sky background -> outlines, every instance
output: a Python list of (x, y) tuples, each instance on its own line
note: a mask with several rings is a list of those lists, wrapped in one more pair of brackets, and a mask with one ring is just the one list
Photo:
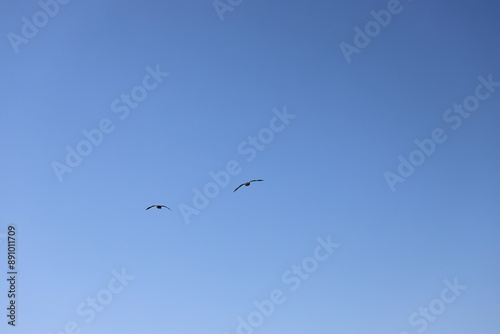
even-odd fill
[[(220, 18), (211, 1), (156, 1), (88, 0), (60, 4), (57, 12), (15, 51), (8, 34), (22, 35), (23, 24), (43, 9), (37, 1), (4, 1), (0, 2), (1, 62), (0, 71), (1, 195), (0, 206), (1, 330), (7, 333), (65, 333), (65, 326), (76, 326), (74, 333), (237, 333), (238, 317), (245, 319), (256, 310), (253, 302), (270, 298), (271, 291), (279, 289), (285, 298), (253, 333), (381, 333), (498, 333), (500, 254), (499, 156), (500, 86), (455, 130), (443, 118), (445, 111), (474, 93), (480, 76), (500, 82), (499, 1), (400, 1), (401, 11), (348, 62), (339, 46), (342, 42), (354, 45), (355, 27), (364, 28), (373, 18), (369, 11), (387, 10), (388, 1), (243, 1)], [(428, 139), (435, 128), (442, 128), (447, 138), (403, 183), (397, 183), (392, 192), (383, 173), (397, 173), (400, 155), (407, 159), (417, 147), (414, 141)], [(74, 149), (86, 138), (81, 131), (96, 129), (104, 118), (114, 127), (81, 163), (58, 180), (52, 163), (66, 164), (67, 145)], [(17, 329), (7, 325), (7, 226), (17, 227)], [(112, 108), (112, 102), (142, 84), (148, 67), (170, 73), (123, 119)], [(341, 245), (293, 291), (282, 276), (314, 255), (319, 238), (328, 238)], [(182, 207), (193, 206), (194, 193), (213, 181), (208, 173), (224, 171), (229, 161), (236, 161), (240, 168), (198, 214), (183, 216)], [(108, 296), (113, 273), (123, 271), (134, 278), (90, 321), (76, 309), (89, 298)], [(296, 116), (250, 160), (237, 147), (251, 147), (247, 137), (265, 133), (276, 113), (285, 111)], [(423, 329), (421, 314), (409, 321), (413, 313), (438, 303), (447, 280), (468, 287)], [(240, 183), (257, 178), (266, 180), (232, 192)], [(167, 204), (172, 210), (144, 210), (151, 204)]]

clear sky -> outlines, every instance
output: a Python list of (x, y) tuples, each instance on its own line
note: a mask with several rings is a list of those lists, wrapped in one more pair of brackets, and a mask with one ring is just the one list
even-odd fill
[[(131, 1), (5, 0), (0, 3), (1, 56), (0, 79), (1, 184), (0, 223), (0, 329), (7, 333), (213, 333), (220, 334), (323, 333), (382, 334), (447, 333), (498, 333), (500, 236), (499, 174), (500, 68), (500, 4), (496, 0), (472, 1), (273, 1), (221, 0)], [(15, 298), (8, 298), (7, 227), (15, 227)], [(6, 322), (11, 299), (15, 306), (15, 329)], [(153, 204), (166, 204), (171, 210), (144, 209)], [(234, 191), (240, 183), (254, 179), (265, 179)]]

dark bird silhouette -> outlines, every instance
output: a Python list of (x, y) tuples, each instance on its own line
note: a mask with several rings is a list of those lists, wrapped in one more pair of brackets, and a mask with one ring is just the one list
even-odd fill
[(249, 186), (250, 184), (250, 183), (258, 181), (265, 181), (261, 179), (255, 179), (257, 180), (253, 180), (243, 183), (236, 188), (233, 192), (234, 192), (240, 188), (240, 187), (245, 186)]
[(164, 207), (170, 210), (171, 212), (172, 210), (170, 208), (164, 205), (152, 205), (147, 208), (145, 209), (147, 210), (151, 208), (156, 207), (158, 209), (162, 209)]

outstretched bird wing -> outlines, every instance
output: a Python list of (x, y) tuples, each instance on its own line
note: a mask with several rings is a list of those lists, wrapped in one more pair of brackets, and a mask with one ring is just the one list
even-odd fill
[(262, 179), (258, 179), (249, 181), (250, 182), (261, 181), (265, 181)]
[(170, 210), (171, 212), (172, 210), (170, 208), (164, 205), (161, 205), (161, 207), (164, 207)]
[(232, 191), (234, 192), (244, 185), (244, 183), (240, 185), (235, 189)]
[(145, 209), (147, 210), (151, 208), (156, 206), (157, 205), (152, 205), (147, 208)]

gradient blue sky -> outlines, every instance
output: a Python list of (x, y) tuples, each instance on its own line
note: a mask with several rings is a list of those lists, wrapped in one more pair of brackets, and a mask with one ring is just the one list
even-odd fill
[[(443, 118), (448, 109), (475, 94), (479, 75), (500, 82), (499, 1), (400, 1), (399, 11), (348, 64), (339, 46), (342, 42), (354, 45), (355, 31), (374, 19), (370, 12), (386, 9), (389, 1), (243, 1), (220, 19), (211, 1), (88, 1), (69, 1), (16, 50), (8, 36), (22, 35), (23, 25), (42, 9), (37, 1), (1, 1), (0, 6), (1, 55), (0, 79), (1, 183), (0, 218), (2, 277), (6, 277), (6, 227), (16, 225), (18, 241), (18, 318), (15, 330), (6, 324), (7, 283), (0, 284), (1, 330), (8, 333), (62, 333), (73, 322), (81, 333), (237, 333), (238, 317), (247, 318), (255, 309), (253, 302), (270, 298), (271, 290), (281, 290), (285, 299), (254, 333), (372, 333), (497, 333), (500, 304), (499, 151), (500, 87), (490, 87), (492, 91), (457, 129)], [(441, 128), (447, 139), (392, 192), (383, 173), (397, 173), (400, 155), (407, 160), (417, 147), (414, 141), (428, 139), (435, 128)], [(59, 181), (52, 166), (55, 161), (65, 165), (67, 145), (73, 149), (106, 118), (113, 128), (81, 163)], [(212, 181), (209, 173), (223, 171), (230, 160), (238, 163), (239, 171), (187, 224), (181, 205), (193, 206), (193, 195)], [(342, 244), (293, 291), (285, 279), (293, 265), (310, 262), (321, 237)], [(140, 89), (149, 67), (170, 73), (122, 120), (113, 101)], [(266, 134), (276, 112), (285, 110), (295, 116), (250, 162), (240, 148), (250, 148), (248, 137)], [(123, 271), (135, 277), (90, 321), (76, 311), (80, 305), (88, 312), (87, 298), (108, 296), (114, 273)], [(439, 306), (442, 290), (455, 279), (467, 288), (431, 321), (418, 314), (422, 308)], [(233, 192), (237, 185), (255, 177), (266, 181)], [(149, 204), (164, 203), (174, 210), (144, 210)]]

